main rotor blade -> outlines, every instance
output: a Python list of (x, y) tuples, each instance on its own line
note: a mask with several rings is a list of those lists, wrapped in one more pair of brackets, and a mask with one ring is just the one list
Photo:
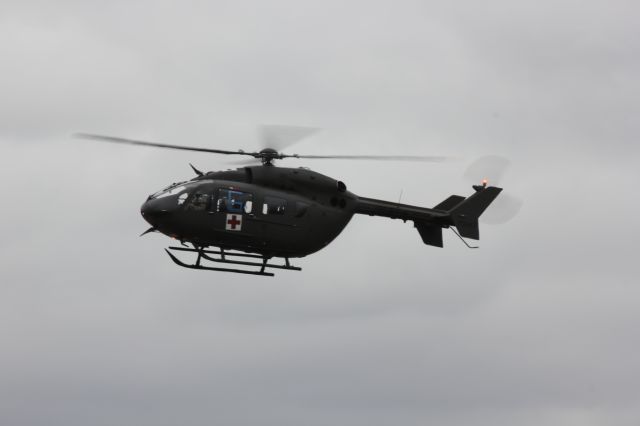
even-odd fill
[(294, 154), (292, 155), (282, 154), (280, 158), (292, 158), (315, 159), (335, 159), (358, 160), (394, 161), (405, 161), (428, 162), (443, 162), (451, 159), (451, 157), (439, 156), (402, 156), (394, 155), (390, 156), (382, 155), (300, 155)]
[(205, 148), (184, 146), (167, 144), (143, 141), (123, 138), (102, 135), (83, 133), (77, 133), (73, 136), (80, 138), (87, 139), (110, 142), (134, 145), (148, 146), (162, 148), (202, 152), (232, 155), (245, 155), (259, 158), (259, 154), (241, 151), (233, 151)]
[[(137, 145), (171, 149), (212, 153), (230, 155), (240, 155), (249, 156), (258, 159), (278, 159), (291, 158), (314, 159), (334, 159), (357, 160), (394, 161), (439, 162), (441, 162), (451, 159), (451, 157), (437, 156), (413, 156), (393, 155), (389, 156), (381, 155), (315, 155), (281, 154), (271, 148), (271, 152), (264, 152), (270, 150), (264, 150), (260, 152), (246, 152), (241, 150), (235, 151), (185, 146), (159, 143), (88, 133), (77, 133), (73, 135), (79, 138), (133, 145)], [(298, 128), (291, 133), (296, 133), (295, 137), (291, 136), (290, 142), (300, 139), (316, 131), (316, 129), (306, 128)], [(272, 126), (275, 127), (293, 129), (289, 126)]]
[(316, 133), (321, 129), (317, 128), (297, 126), (281, 125), (262, 125), (258, 127), (259, 136), (261, 141), (262, 148), (269, 148), (274, 149), (278, 152), (298, 142), (303, 139)]
[(244, 158), (242, 159), (225, 161), (223, 164), (230, 166), (248, 167), (251, 166), (258, 166), (262, 165), (262, 164), (259, 159), (254, 159)]

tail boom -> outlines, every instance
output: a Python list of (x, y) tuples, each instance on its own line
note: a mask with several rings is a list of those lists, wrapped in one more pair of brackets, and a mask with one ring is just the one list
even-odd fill
[(479, 236), (478, 218), (501, 192), (502, 188), (476, 186), (474, 194), (466, 198), (454, 194), (433, 208), (426, 208), (362, 197), (359, 197), (355, 213), (399, 219), (405, 221), (409, 220), (413, 221), (424, 243), (431, 246), (443, 247), (442, 229), (455, 226), (462, 237), (478, 240)]

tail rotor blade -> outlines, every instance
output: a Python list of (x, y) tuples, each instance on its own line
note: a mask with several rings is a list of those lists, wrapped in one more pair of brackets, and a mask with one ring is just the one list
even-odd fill
[[(466, 170), (464, 174), (465, 178), (474, 183), (488, 181), (489, 184), (499, 184), (504, 181), (504, 177), (510, 166), (510, 162), (507, 158), (496, 155), (488, 155), (480, 158), (472, 163)], [(524, 203), (523, 199), (513, 194), (508, 187), (497, 198), (491, 206), (481, 217), (480, 221), (487, 224), (503, 224), (513, 219), (521, 209)]]
[(484, 179), (488, 179), (490, 184), (499, 184), (510, 165), (510, 161), (505, 157), (494, 155), (482, 157), (472, 163), (467, 169), (464, 174), (465, 178), (473, 182), (479, 182)]
[(524, 201), (520, 198), (503, 191), (503, 193), (495, 200), (493, 204), (480, 219), (481, 222), (488, 224), (495, 225), (507, 223), (515, 217), (521, 209), (524, 203)]

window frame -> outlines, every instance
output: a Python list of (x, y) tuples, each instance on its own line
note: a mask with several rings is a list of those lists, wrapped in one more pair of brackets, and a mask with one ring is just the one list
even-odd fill
[[(218, 213), (250, 214), (253, 209), (254, 200), (253, 193), (244, 191), (238, 189), (225, 187), (219, 187), (215, 193), (215, 203), (213, 203), (211, 209)], [(231, 198), (232, 194), (239, 194), (241, 203), (240, 207), (236, 207), (234, 202), (237, 198)], [(249, 206), (249, 210), (247, 212), (247, 205)], [(226, 196), (222, 195), (226, 192)]]
[[(186, 211), (209, 211), (211, 203), (212, 196), (206, 191), (194, 191), (183, 204)], [(195, 199), (204, 197), (204, 205), (200, 206), (194, 203)]]
[[(261, 211), (262, 215), (267, 216), (284, 216), (289, 209), (287, 207), (288, 203), (287, 199), (275, 196), (264, 196)], [(274, 211), (270, 210), (275, 206), (276, 210)]]

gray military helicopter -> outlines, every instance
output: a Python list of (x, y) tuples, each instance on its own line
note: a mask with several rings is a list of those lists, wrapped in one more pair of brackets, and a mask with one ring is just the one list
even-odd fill
[[(443, 248), (442, 230), (449, 227), (469, 247), (464, 238), (479, 240), (478, 219), (503, 189), (487, 185), (486, 179), (479, 185), (473, 185), (474, 193), (467, 197), (452, 195), (431, 209), (359, 196), (347, 190), (345, 183), (305, 168), (276, 167), (273, 161), (285, 159), (348, 159), (361, 160), (442, 161), (445, 157), (425, 156), (309, 155), (285, 154), (273, 148), (266, 148), (256, 152), (234, 151), (164, 144), (95, 134), (79, 133), (76, 137), (109, 142), (248, 157), (259, 160), (262, 165), (246, 166), (235, 170), (203, 172), (190, 165), (197, 176), (189, 181), (174, 183), (148, 197), (141, 207), (141, 215), (152, 226), (141, 235), (158, 231), (181, 242), (181, 246), (170, 246), (165, 251), (176, 264), (185, 268), (267, 276), (274, 276), (266, 269), (302, 270), (290, 263), (290, 258), (301, 258), (324, 248), (339, 235), (355, 214), (360, 214), (412, 221), (425, 244)], [(185, 263), (175, 255), (179, 252), (195, 253), (195, 263)], [(283, 258), (285, 263), (272, 263), (272, 258)], [(233, 267), (210, 266), (217, 264), (233, 265)]]

